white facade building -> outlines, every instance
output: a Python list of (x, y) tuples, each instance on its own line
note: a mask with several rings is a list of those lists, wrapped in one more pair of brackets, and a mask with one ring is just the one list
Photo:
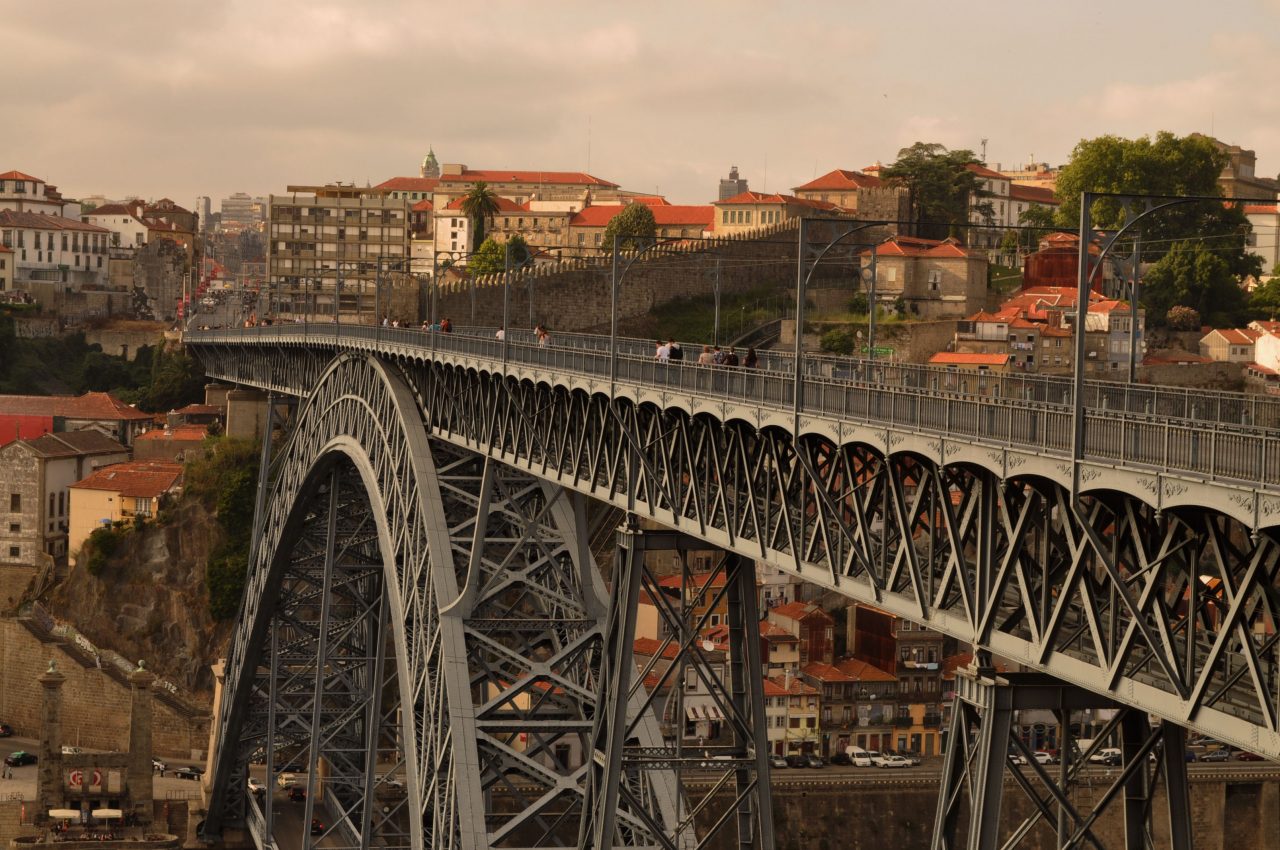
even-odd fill
[(60, 216), (39, 213), (0, 210), (0, 243), (12, 250), (16, 267), (13, 284), (19, 289), (27, 281), (64, 284), (68, 287), (104, 285), (107, 277), (107, 261), (111, 232), (103, 227)]
[(40, 179), (16, 170), (11, 170), (0, 174), (0, 211), (24, 212), (60, 216), (64, 215), (64, 202), (55, 187)]
[(1250, 252), (1261, 257), (1263, 261), (1263, 275), (1269, 274), (1280, 262), (1280, 207), (1275, 203), (1269, 204), (1247, 204), (1244, 209), (1251, 228), (1247, 247)]

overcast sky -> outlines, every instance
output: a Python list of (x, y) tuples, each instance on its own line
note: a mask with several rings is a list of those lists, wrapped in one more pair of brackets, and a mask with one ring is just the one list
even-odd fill
[(473, 166), (582, 171), (689, 204), (714, 200), (717, 180), (735, 163), (754, 189), (786, 190), (834, 167), (862, 168), (920, 139), (979, 150), (986, 137), (988, 163), (1010, 167), (1029, 158), (1061, 164), (1079, 139), (1104, 133), (1207, 132), (1258, 151), (1260, 174), (1280, 173), (1280, 102), (1275, 83), (1280, 41), (1280, 0), (1204, 4), (1189, 0), (1077, 2), (751, 2), (407, 2), (291, 0), (221, 0), (113, 3), (0, 0), (4, 36), (0, 54), (0, 171), (16, 168), (50, 180), (69, 196), (168, 196), (187, 206), (204, 193), (217, 200), (234, 191), (282, 192), (288, 183), (380, 180), (413, 174), (430, 144), (441, 160)]

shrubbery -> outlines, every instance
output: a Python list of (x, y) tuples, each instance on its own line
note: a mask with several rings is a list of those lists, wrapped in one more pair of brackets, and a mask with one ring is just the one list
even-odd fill
[(129, 528), (120, 523), (98, 527), (89, 535), (83, 547), (85, 569), (95, 577), (100, 575), (110, 559), (116, 552), (129, 532)]

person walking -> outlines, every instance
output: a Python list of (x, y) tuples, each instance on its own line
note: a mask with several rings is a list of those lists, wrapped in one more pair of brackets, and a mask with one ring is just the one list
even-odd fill
[(499, 327), (495, 334), (495, 339), (502, 342), (505, 338), (505, 327)]
[(744, 368), (753, 369), (757, 368), (758, 362), (758, 358), (757, 353), (754, 347), (749, 347), (742, 364)]
[(719, 345), (713, 346), (712, 357), (712, 361), (713, 365), (723, 365), (725, 357), (724, 353)]
[(683, 361), (684, 357), (683, 352), (678, 342), (675, 341), (674, 338), (668, 338), (669, 360), (674, 361)]
[(739, 359), (733, 348), (729, 348), (724, 357), (723, 364), (727, 367), (735, 367), (739, 366)]
[(670, 360), (670, 346), (660, 340), (655, 341), (655, 360), (659, 362), (665, 363)]

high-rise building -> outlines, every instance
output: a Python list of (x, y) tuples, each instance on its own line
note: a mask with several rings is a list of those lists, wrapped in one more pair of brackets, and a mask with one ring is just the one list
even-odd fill
[(728, 178), (722, 178), (719, 183), (718, 201), (722, 202), (748, 191), (748, 181), (739, 177), (738, 167), (734, 165), (730, 169)]
[(284, 315), (350, 313), (372, 322), (376, 282), (393, 280), (382, 275), (402, 274), (401, 262), (409, 256), (409, 201), (402, 197), (394, 199), (386, 189), (360, 188), (346, 183), (321, 186), (287, 186), (288, 195), (270, 195), (267, 276), (272, 312)]
[(221, 224), (225, 227), (229, 225), (237, 225), (241, 227), (255, 225), (265, 219), (266, 207), (262, 198), (255, 198), (243, 192), (237, 192), (221, 201)]
[(420, 178), (438, 178), (440, 175), (440, 166), (434, 153), (434, 149), (430, 149), (427, 155), (424, 159), (420, 167)]
[(199, 226), (201, 231), (204, 232), (208, 230), (212, 210), (210, 196), (200, 196), (197, 198), (196, 211), (199, 217)]

